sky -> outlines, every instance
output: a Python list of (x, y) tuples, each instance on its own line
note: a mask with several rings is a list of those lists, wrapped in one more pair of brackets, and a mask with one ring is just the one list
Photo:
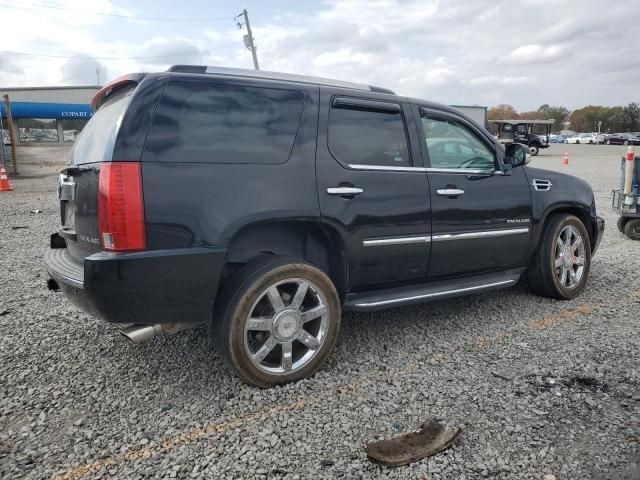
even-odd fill
[[(640, 35), (632, 20), (640, 18), (640, 1), (632, 0), (604, 2), (593, 0), (282, 0), (231, 2), (208, 0), (0, 0), (2, 19), (0, 50), (0, 88), (60, 85), (96, 85), (100, 71), (100, 85), (124, 73), (166, 70), (171, 64), (194, 64), (253, 69), (251, 54), (245, 47), (234, 17), (244, 8), (248, 10), (261, 69), (325, 77), (387, 87), (399, 94), (449, 104), (490, 106), (507, 102), (520, 111), (533, 110), (543, 104), (560, 105), (572, 109), (587, 105), (622, 105), (640, 101)], [(178, 18), (183, 20), (156, 20), (148, 17)]]

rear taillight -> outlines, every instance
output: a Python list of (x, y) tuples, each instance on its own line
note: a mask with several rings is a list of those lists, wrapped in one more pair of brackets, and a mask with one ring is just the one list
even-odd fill
[(141, 250), (145, 248), (145, 229), (141, 166), (139, 162), (122, 162), (112, 163), (106, 162), (100, 165), (98, 204), (99, 225), (101, 242), (105, 250), (116, 251)]

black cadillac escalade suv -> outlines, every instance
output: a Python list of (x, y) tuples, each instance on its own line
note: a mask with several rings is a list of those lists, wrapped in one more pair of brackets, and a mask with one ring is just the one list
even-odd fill
[(323, 364), (335, 344), (343, 311), (368, 311), (509, 287), (526, 274), (535, 293), (558, 299), (572, 299), (585, 288), (592, 256), (601, 240), (605, 222), (597, 216), (591, 186), (576, 178), (527, 166), (528, 149), (518, 144), (500, 146), (487, 131), (451, 107), (396, 95), (387, 89), (293, 75), (193, 66), (176, 66), (163, 73), (125, 75), (101, 90), (91, 103), (95, 113), (78, 138), (58, 184), (62, 227), (51, 238), (51, 249), (45, 258), (50, 288), (63, 290), (78, 306), (110, 322), (134, 324), (123, 330), (134, 341), (212, 321), (215, 340), (227, 361), (246, 382), (264, 387), (308, 377)]

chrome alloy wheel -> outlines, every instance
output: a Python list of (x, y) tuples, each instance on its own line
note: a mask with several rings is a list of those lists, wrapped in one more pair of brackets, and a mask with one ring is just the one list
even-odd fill
[(567, 225), (562, 230), (556, 240), (554, 258), (554, 265), (557, 277), (562, 287), (568, 289), (574, 289), (580, 282), (584, 273), (585, 263), (585, 243), (579, 230), (571, 225)]
[(288, 374), (307, 365), (320, 349), (327, 335), (329, 324), (327, 301), (320, 288), (310, 281), (298, 278), (289, 278), (272, 285), (262, 292), (252, 306), (244, 326), (244, 347), (253, 365), (260, 370), (269, 374)]

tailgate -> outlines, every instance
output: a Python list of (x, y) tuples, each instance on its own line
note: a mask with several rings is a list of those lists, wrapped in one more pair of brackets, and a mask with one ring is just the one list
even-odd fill
[(60, 175), (58, 185), (58, 194), (60, 202), (61, 226), (59, 233), (65, 240), (69, 254), (76, 260), (81, 261), (87, 256), (102, 250), (99, 228), (98, 208), (99, 175), (101, 163), (112, 160), (115, 141), (122, 118), (130, 101), (134, 86), (112, 95), (93, 116), (78, 137), (71, 152), (69, 162)]

